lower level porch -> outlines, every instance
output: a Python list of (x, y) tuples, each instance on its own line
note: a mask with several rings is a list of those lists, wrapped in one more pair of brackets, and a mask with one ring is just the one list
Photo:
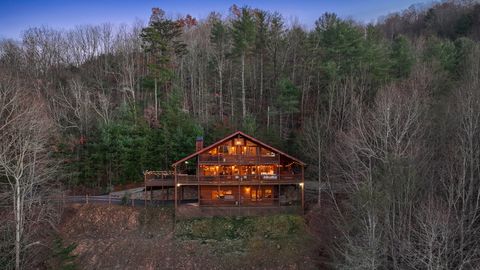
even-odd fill
[(198, 206), (215, 206), (234, 207), (281, 206), (302, 205), (303, 191), (303, 186), (296, 184), (278, 184), (276, 185), (222, 185), (214, 186), (210, 185), (190, 186), (177, 186), (177, 204), (182, 204), (183, 201), (190, 202), (195, 200)]

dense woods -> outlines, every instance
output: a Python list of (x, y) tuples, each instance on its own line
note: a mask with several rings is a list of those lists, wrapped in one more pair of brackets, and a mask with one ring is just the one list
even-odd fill
[(107, 191), (115, 184), (142, 181), (143, 170), (170, 170), (171, 163), (194, 151), (195, 136), (204, 135), (207, 144), (235, 130), (242, 130), (307, 161), (309, 180), (318, 183), (318, 207), (322, 207), (323, 198), (330, 198), (336, 214), (330, 218), (339, 234), (330, 250), (333, 269), (478, 269), (480, 265), (480, 140), (480, 4), (467, 1), (448, 1), (429, 6), (416, 6), (380, 19), (378, 23), (365, 25), (327, 13), (320, 15), (314, 26), (305, 27), (296, 21), (287, 21), (278, 13), (233, 5), (228, 14), (211, 13), (207, 18), (168, 18), (161, 9), (153, 9), (148, 23), (135, 22), (131, 25), (86, 25), (67, 30), (38, 27), (26, 29), (21, 40), (0, 40), (0, 178), (3, 209), (0, 240), (0, 268), (31, 264), (38, 252), (31, 252), (40, 236), (35, 229), (42, 224), (54, 224), (58, 217), (42, 198), (59, 190), (81, 185)]

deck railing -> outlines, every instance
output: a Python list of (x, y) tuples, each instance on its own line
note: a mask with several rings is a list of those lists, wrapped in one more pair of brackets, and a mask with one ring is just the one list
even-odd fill
[(206, 184), (217, 183), (221, 184), (228, 183), (236, 184), (245, 183), (260, 183), (264, 184), (266, 183), (289, 182), (293, 182), (298, 183), (302, 182), (302, 178), (301, 174), (289, 175), (285, 175), (279, 174), (281, 175), (230, 175), (208, 176), (186, 175), (177, 175), (177, 183), (182, 184), (188, 184), (192, 183), (199, 184), (205, 183)]
[(218, 155), (202, 154), (199, 157), (199, 162), (205, 164), (219, 164), (224, 163), (247, 164), (274, 164), (279, 162), (279, 156), (250, 155), (228, 155), (222, 154)]
[(170, 186), (174, 186), (174, 176), (169, 177), (171, 178), (161, 179), (149, 179), (145, 180), (145, 186), (149, 187), (152, 186), (163, 186), (167, 187)]

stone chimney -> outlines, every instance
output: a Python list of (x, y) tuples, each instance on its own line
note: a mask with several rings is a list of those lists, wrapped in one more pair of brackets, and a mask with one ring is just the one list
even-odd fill
[(198, 151), (202, 149), (203, 147), (203, 145), (204, 141), (202, 136), (198, 136), (196, 139), (196, 151)]

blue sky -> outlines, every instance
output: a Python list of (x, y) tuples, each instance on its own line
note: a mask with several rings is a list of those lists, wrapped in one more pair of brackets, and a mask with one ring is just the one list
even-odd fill
[(248, 6), (271, 11), (279, 11), (288, 21), (296, 18), (307, 27), (312, 26), (315, 20), (324, 12), (334, 12), (343, 17), (350, 17), (363, 22), (370, 22), (383, 15), (408, 8), (410, 5), (425, 2), (421, 0), (336, 0), (273, 0), (253, 1), (249, 0), (235, 1), (211, 0), (89, 0), (65, 0), (0, 0), (0, 38), (11, 38), (18, 39), (21, 35), (22, 31), (32, 26), (46, 26), (57, 28), (69, 29), (76, 25), (95, 24), (110, 22), (118, 25), (122, 23), (130, 24), (137, 19), (148, 21), (152, 7), (159, 7), (165, 10), (168, 15), (172, 16), (189, 14), (198, 18), (205, 18), (212, 10), (227, 14), (229, 7), (233, 4), (240, 6)]

